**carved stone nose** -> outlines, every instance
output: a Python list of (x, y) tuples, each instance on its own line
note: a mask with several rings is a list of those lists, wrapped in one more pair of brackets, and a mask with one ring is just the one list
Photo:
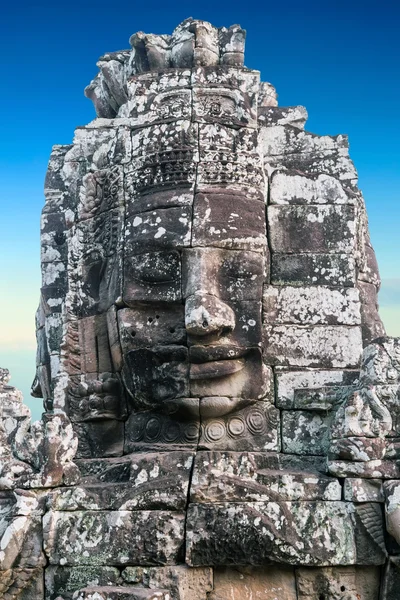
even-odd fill
[(215, 296), (203, 294), (193, 295), (187, 298), (185, 306), (185, 326), (187, 331), (190, 335), (201, 336), (205, 336), (214, 333), (227, 333), (233, 330), (235, 326), (235, 316), (233, 310), (227, 305)]

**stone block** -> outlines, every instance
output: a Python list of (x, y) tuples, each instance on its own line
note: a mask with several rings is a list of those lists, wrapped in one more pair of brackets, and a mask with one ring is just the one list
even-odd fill
[[(175, 250), (161, 250), (131, 255), (126, 255), (124, 259), (124, 271), (123, 300), (126, 305), (137, 309), (137, 302), (173, 302), (180, 301), (182, 296), (181, 281), (181, 260), (179, 252)], [(173, 310), (172, 306), (164, 307), (164, 311)]]
[(341, 460), (328, 460), (328, 472), (333, 475), (340, 478), (348, 477), (353, 478), (374, 479), (378, 478), (385, 479), (400, 479), (400, 462), (392, 460), (374, 460), (363, 462), (357, 462)]
[[(95, 431), (96, 427), (95, 423), (108, 420), (124, 420), (127, 415), (127, 410), (126, 401), (120, 380), (116, 375), (110, 372), (104, 372), (100, 373), (90, 373), (80, 376), (72, 376), (69, 381), (68, 394), (68, 413), (72, 422), (85, 422), (89, 424), (88, 428)], [(101, 358), (101, 354), (97, 354), (96, 362)]]
[(46, 212), (42, 213), (40, 222), (41, 240), (42, 244), (56, 247), (63, 244), (65, 241), (65, 236), (67, 227), (65, 214), (61, 211), (52, 213)]
[[(68, 163), (66, 169), (64, 164), (64, 174), (68, 182), (72, 177), (76, 178), (77, 165), (74, 162), (91, 163), (96, 152), (102, 147), (106, 147), (113, 142), (116, 136), (116, 131), (109, 126), (107, 127), (102, 126), (93, 128), (89, 126), (75, 128), (74, 135), (73, 144), (65, 156), (65, 162)], [(96, 170), (98, 168), (96, 164)]]
[(83, 177), (79, 195), (78, 212), (77, 216), (80, 221), (96, 216), (104, 212), (122, 207), (124, 203), (124, 191), (123, 172), (121, 166), (114, 165), (110, 168), (88, 173)]
[[(400, 393), (400, 384), (392, 380), (387, 380), (387, 383), (373, 385), (373, 392), (381, 403), (386, 413), (387, 410), (390, 414), (391, 423), (386, 427), (387, 435), (387, 456), (391, 458), (398, 458), (399, 452), (400, 418), (400, 407), (399, 403)], [(361, 375), (361, 384), (368, 389), (369, 385), (368, 375), (365, 368), (362, 368)], [(361, 390), (364, 397), (364, 403), (370, 401), (367, 392)], [(387, 366), (390, 373), (395, 374), (397, 370), (390, 371), (390, 362)], [(368, 367), (369, 360), (363, 362)], [(383, 368), (382, 373), (385, 378), (384, 370)], [(371, 345), (367, 347), (372, 348)]]
[[(132, 188), (133, 198), (129, 192), (126, 204), (126, 216), (129, 217), (159, 209), (185, 207), (190, 211), (193, 204), (194, 193), (188, 186), (171, 190), (167, 189), (155, 190), (150, 194), (146, 194), (136, 193)], [(134, 185), (133, 181), (130, 181), (128, 176), (128, 185)]]
[(273, 452), (280, 449), (280, 413), (271, 403), (258, 401), (242, 409), (224, 416), (211, 418), (202, 420), (199, 442), (199, 448), (205, 450), (221, 450), (256, 451), (261, 450)]
[(380, 600), (398, 600), (399, 595), (400, 581), (400, 557), (390, 556), (388, 562), (385, 569), (383, 578), (381, 594)]
[(348, 149), (348, 137), (343, 135), (333, 136), (326, 135), (322, 136), (287, 125), (274, 125), (276, 126), (266, 128), (262, 131), (260, 143), (267, 157), (281, 156), (287, 154), (314, 154), (318, 157), (322, 156), (327, 152), (335, 152)]
[(119, 483), (129, 481), (131, 464), (129, 454), (121, 457), (110, 458), (76, 459), (76, 463), (79, 468), (81, 476), (80, 483), (89, 483), (89, 484), (101, 482), (112, 483)]
[[(260, 161), (257, 155), (257, 145), (258, 141), (257, 130), (250, 128), (232, 128), (220, 123), (200, 123), (198, 126), (198, 136), (201, 162), (209, 161), (214, 151), (225, 152), (225, 159), (236, 153), (236, 160), (246, 164), (247, 160), (243, 161), (243, 156), (250, 157), (253, 164), (257, 163), (260, 171)], [(230, 179), (227, 183), (229, 188), (236, 188), (238, 183), (232, 175)], [(225, 164), (220, 166), (220, 170), (229, 165), (229, 160), (224, 160)]]
[(190, 118), (191, 110), (190, 70), (179, 70), (164, 71), (160, 77), (153, 72), (144, 73), (130, 79), (127, 84), (127, 90), (129, 99), (125, 111), (131, 122), (135, 127), (176, 120)]
[(4, 600), (44, 600), (44, 577), (42, 568), (15, 568), (0, 571), (0, 597)]
[[(196, 177), (196, 169), (199, 158), (198, 153), (198, 128), (189, 120), (179, 120), (174, 122), (148, 127), (134, 131), (132, 136), (133, 156), (133, 162), (125, 168), (125, 192), (127, 200), (127, 209), (128, 219), (132, 220), (131, 215), (138, 211), (139, 207), (149, 208), (146, 204), (150, 199), (137, 200), (141, 195), (150, 192), (160, 193), (173, 190), (175, 196), (190, 193), (193, 188)], [(166, 206), (182, 206), (187, 202), (167, 202)], [(155, 205), (150, 201), (151, 210), (155, 210)], [(160, 208), (164, 208), (164, 203), (157, 202)]]
[(65, 154), (71, 149), (71, 145), (53, 145), (48, 165), (48, 170), (46, 174), (45, 183), (45, 190), (58, 190), (60, 191), (64, 189), (64, 183), (61, 174), (64, 163), (65, 158)]
[(364, 568), (358, 567), (306, 568), (302, 568), (296, 569), (296, 579), (298, 595), (298, 600), (342, 600), (345, 598), (361, 600), (378, 600), (379, 596), (380, 582), (380, 571), (379, 567), (372, 567)]
[(267, 209), (268, 230), (272, 252), (299, 253), (352, 253), (355, 249), (356, 221), (355, 208), (350, 205), (319, 205), (301, 206), (297, 205), (287, 206), (270, 205)]
[(178, 420), (173, 416), (150, 411), (132, 413), (125, 424), (125, 432), (124, 453), (135, 452), (156, 452), (169, 450), (194, 449), (197, 445), (199, 437), (198, 407), (197, 409), (197, 420)]
[(383, 538), (382, 517), (379, 505), (375, 503), (360, 505), (336, 501), (328, 502), (278, 502), (202, 504), (189, 505), (187, 520), (186, 562), (192, 566), (266, 565), (271, 561), (288, 564), (310, 566), (349, 565), (379, 565), (385, 563), (386, 553)]
[(49, 314), (53, 312), (61, 312), (65, 301), (65, 297), (67, 289), (65, 284), (58, 286), (45, 286), (41, 288), (41, 300), (46, 314)]
[(134, 454), (129, 457), (130, 467), (129, 481), (117, 483), (101, 481), (78, 485), (74, 487), (67, 487), (52, 491), (48, 501), (49, 508), (56, 511), (97, 510), (184, 510), (186, 505), (190, 474), (194, 455), (190, 452), (167, 452), (154, 454)]
[(65, 235), (61, 235), (56, 237), (52, 244), (41, 241), (40, 257), (42, 263), (61, 262), (65, 264), (68, 258), (68, 248), (65, 242)]
[(301, 130), (296, 126), (282, 124), (269, 127), (261, 127), (259, 143), (268, 167), (282, 168), (282, 165), (289, 170), (294, 170), (308, 174), (319, 174), (324, 173), (339, 179), (349, 186), (355, 186), (357, 182), (357, 172), (348, 154), (348, 143), (347, 136), (342, 135), (334, 136), (322, 136)]
[[(67, 334), (65, 344), (66, 348), (66, 352), (69, 356), (74, 355), (74, 360), (70, 360), (67, 368), (70, 375), (83, 374), (93, 374), (110, 373), (113, 371), (107, 330), (106, 318), (106, 314), (103, 314), (79, 319), (72, 324), (68, 324)], [(72, 327), (75, 327), (75, 334), (73, 336)]]
[[(191, 148), (192, 150), (196, 149), (198, 138), (198, 127), (193, 124), (190, 119), (167, 120), (161, 123), (152, 125), (151, 124), (144, 128), (134, 128), (132, 132), (132, 161), (126, 168), (125, 173), (134, 170), (143, 166), (147, 156), (168, 151), (176, 152), (175, 161), (186, 161), (189, 159), (184, 155), (179, 156), (179, 152)], [(129, 193), (128, 197), (131, 202), (133, 196)], [(158, 158), (165, 159), (166, 157), (161, 154)], [(165, 190), (164, 186), (160, 186), (161, 190)]]
[(383, 484), (383, 489), (385, 500), (385, 507), (386, 527), (389, 534), (396, 540), (397, 544), (400, 544), (400, 481), (393, 480), (395, 481), (385, 481)]
[(360, 327), (336, 326), (315, 326), (283, 325), (272, 326), (265, 323), (263, 335), (265, 352), (263, 357), (266, 365), (284, 365), (298, 367), (346, 368), (358, 368), (360, 361), (363, 347)]
[(82, 566), (83, 561), (88, 565), (96, 566), (102, 564), (112, 566), (124, 566), (128, 564), (143, 565), (157, 565), (174, 564), (180, 559), (184, 537), (184, 513), (160, 511), (120, 511), (78, 511), (72, 512), (50, 511), (43, 518), (44, 549), (51, 565)]
[[(265, 181), (259, 155), (253, 151), (247, 151), (253, 149), (251, 144), (242, 149), (236, 147), (234, 151), (229, 153), (225, 147), (215, 148), (213, 143), (211, 147), (201, 150), (196, 179), (196, 190), (203, 192), (211, 192), (209, 188), (214, 187), (214, 201), (218, 192), (231, 197), (234, 190), (242, 190), (249, 199), (260, 199), (264, 204), (266, 196)], [(231, 230), (235, 220), (240, 224), (240, 219), (225, 210), (226, 216), (230, 216), (228, 224)], [(214, 207), (214, 216), (218, 215)], [(200, 216), (204, 213), (199, 211)], [(207, 210), (208, 206), (202, 208)]]
[(121, 244), (123, 236), (123, 215), (121, 209), (113, 209), (73, 225), (69, 233), (69, 247), (74, 249), (74, 259), (69, 262), (68, 269), (69, 303), (75, 315), (83, 317), (105, 312), (121, 296), (122, 258)]
[(12, 491), (0, 491), (0, 519), (9, 519), (21, 516), (34, 517), (32, 516), (39, 517), (43, 515), (45, 510), (47, 494), (47, 491), (42, 490), (20, 489), (17, 488)]
[(63, 337), (63, 332), (64, 318), (62, 314), (58, 312), (53, 312), (46, 315), (45, 318), (45, 331), (47, 346), (49, 353), (57, 353), (59, 352)]
[(205, 67), (192, 70), (193, 102), (193, 119), (198, 122), (214, 122), (234, 127), (256, 127), (257, 119), (257, 96), (259, 81), (259, 74), (254, 71), (248, 71), (222, 66), (209, 68)]
[(116, 567), (98, 566), (91, 566), (87, 565), (81, 566), (69, 567), (51, 566), (46, 567), (45, 574), (46, 600), (56, 600), (61, 596), (63, 600), (72, 600), (74, 592), (91, 585), (104, 586), (108, 586), (117, 585), (120, 577), (119, 571)]
[(355, 286), (355, 261), (353, 255), (344, 253), (336, 254), (312, 254), (298, 253), (294, 254), (282, 253), (273, 253), (271, 260), (271, 283), (274, 285), (292, 285), (296, 286), (313, 285), (342, 286)]
[(207, 191), (196, 193), (194, 201), (192, 246), (212, 246), (233, 249), (255, 250), (265, 248), (266, 242), (265, 203), (250, 197), (244, 192), (232, 190), (224, 190), (211, 188)]
[(183, 305), (175, 304), (154, 306), (152, 305), (142, 307), (120, 309), (117, 314), (118, 325), (123, 355), (133, 349), (142, 348), (149, 348), (162, 344), (172, 344), (185, 345), (187, 336), (185, 326), (184, 309)]
[(82, 271), (76, 271), (70, 275), (70, 288), (76, 282), (77, 294), (74, 299), (76, 313), (78, 317), (83, 317), (106, 312), (122, 296), (122, 256), (116, 248), (114, 255), (82, 265)]
[(73, 600), (171, 600), (171, 596), (167, 590), (158, 590), (142, 589), (135, 587), (109, 586), (91, 586), (78, 591), (73, 596)]
[(383, 488), (381, 479), (373, 479), (351, 478), (352, 477), (344, 479), (344, 500), (357, 503), (370, 502), (384, 502)]
[(336, 403), (336, 398), (341, 399), (340, 392), (342, 389), (347, 390), (358, 382), (359, 371), (327, 370), (308, 369), (306, 370), (289, 370), (278, 367), (275, 372), (276, 382), (276, 406), (283, 409), (324, 410), (331, 410)]
[(183, 297), (187, 298), (195, 294), (206, 294), (214, 296), (220, 299), (239, 302), (248, 301), (259, 302), (262, 295), (263, 285), (266, 278), (267, 258), (263, 253), (243, 250), (229, 250), (217, 248), (192, 248), (183, 250)]
[[(298, 128), (299, 129), (303, 129), (308, 116), (307, 109), (303, 106), (295, 106), (283, 107), (264, 105), (260, 105), (260, 99), (259, 97), (258, 118), (258, 124), (269, 127), (279, 125), (290, 125)], [(262, 84), (266, 85), (263, 81)]]
[[(251, 321), (250, 329), (254, 329), (254, 332), (242, 331), (239, 323), (237, 339), (238, 344), (236, 348), (241, 352), (242, 358), (238, 358), (238, 362), (225, 360), (210, 361), (211, 367), (204, 367), (204, 363), (195, 364), (198, 361), (193, 361), (190, 368), (190, 396), (202, 398), (200, 405), (200, 409), (205, 418), (213, 415), (206, 411), (204, 398), (220, 397), (237, 398), (241, 406), (265, 398), (270, 399), (272, 390), (272, 370), (264, 365), (260, 349), (248, 346), (244, 357), (242, 348), (246, 348), (245, 338), (247, 334), (253, 343), (257, 341), (259, 326), (259, 320), (257, 320), (257, 303), (242, 303), (242, 311), (237, 312), (244, 317), (243, 322)], [(217, 369), (221, 368), (221, 376), (211, 379), (207, 378), (201, 378), (202, 373), (207, 372), (202, 369)], [(197, 352), (197, 357), (203, 351), (207, 352), (207, 346), (202, 346), (190, 349), (191, 359)], [(230, 368), (231, 363), (236, 366), (236, 370), (232, 372)], [(227, 367), (229, 376), (222, 376)], [(229, 345), (224, 350), (229, 352)]]
[(191, 241), (191, 228), (192, 224), (191, 219), (192, 216), (190, 206), (161, 208), (150, 211), (137, 214), (126, 219), (124, 232), (125, 238), (125, 254), (129, 255), (143, 252), (147, 246), (161, 249), (180, 248), (189, 246)]
[(171, 600), (175, 597), (179, 600), (208, 600), (209, 594), (212, 590), (213, 586), (213, 572), (211, 568), (189, 568), (186, 566), (176, 566), (170, 567), (153, 568), (149, 570), (149, 588), (165, 588), (169, 590), (171, 594)]
[(379, 273), (379, 269), (374, 249), (371, 245), (367, 228), (367, 217), (365, 212), (365, 221), (366, 237), (364, 245), (360, 249), (360, 253), (365, 255), (363, 257), (363, 262), (360, 267), (360, 271), (358, 275), (358, 280), (374, 285), (379, 290), (381, 283), (381, 278)]
[(244, 60), (244, 45), (246, 32), (237, 25), (235, 25), (228, 28), (223, 28), (219, 29), (218, 34), (221, 58), (221, 64), (228, 66), (242, 67)]
[(106, 312), (106, 318), (108, 337), (110, 354), (114, 372), (120, 372), (122, 367), (122, 351), (120, 341), (120, 337), (118, 327), (117, 307), (114, 305)]
[(55, 287), (65, 289), (67, 285), (67, 270), (65, 262), (47, 262), (42, 264), (41, 268), (42, 278), (42, 284), (44, 288)]
[(231, 452), (209, 452), (201, 451), (196, 453), (190, 491), (192, 503), (245, 502), (262, 502), (280, 500), (288, 501), (297, 500), (341, 500), (342, 487), (338, 481), (319, 472), (317, 466), (313, 466), (293, 457), (263, 453)]
[(42, 538), (41, 515), (34, 512), (30, 515), (10, 516), (5, 516), (0, 519), (0, 570), (5, 571), (16, 568), (34, 568), (43, 567), (46, 561), (42, 548)]
[[(121, 205), (122, 201), (119, 198), (115, 203), (116, 207), (104, 207), (104, 211), (94, 211), (92, 217), (90, 213), (83, 215), (69, 231), (69, 246), (73, 240), (80, 248), (88, 253), (97, 254), (100, 249), (101, 257), (112, 257), (121, 242), (123, 233), (124, 217), (123, 209)], [(85, 202), (90, 200), (84, 197)], [(85, 210), (89, 209), (90, 204)], [(91, 261), (94, 262), (92, 255)], [(81, 218), (84, 216), (88, 218)]]
[(198, 136), (199, 142), (199, 162), (196, 180), (196, 190), (202, 190), (207, 186), (213, 186), (217, 192), (223, 193), (223, 189), (236, 190), (247, 188), (247, 194), (262, 201), (264, 197), (260, 192), (265, 189), (265, 184), (261, 162), (257, 150), (257, 130), (250, 128), (232, 128), (221, 123), (200, 123)]
[(341, 182), (336, 178), (326, 174), (304, 174), (278, 169), (272, 173), (270, 183), (270, 204), (277, 204), (281, 205), (292, 204), (305, 204), (309, 205), (320, 204), (356, 204), (355, 196), (350, 193), (346, 192)]
[(368, 437), (359, 435), (351, 436), (346, 436), (344, 432), (338, 432), (335, 424), (332, 428), (332, 441), (329, 450), (329, 458), (332, 460), (348, 460), (364, 462), (375, 460), (382, 460), (386, 453), (386, 440), (379, 437)]
[(171, 594), (171, 600), (208, 600), (208, 594), (212, 591), (213, 585), (213, 570), (210, 568), (192, 568), (181, 565), (177, 566), (165, 567), (126, 567), (121, 573), (123, 580), (129, 584), (143, 585), (152, 589), (168, 589)]
[(263, 291), (263, 322), (270, 324), (281, 324), (318, 325), (361, 325), (360, 304), (358, 290), (351, 288), (330, 288), (319, 286), (300, 287), (286, 286), (269, 286), (265, 285)]
[(261, 112), (264, 107), (268, 108), (269, 107), (277, 107), (277, 94), (276, 90), (272, 84), (268, 82), (260, 82), (258, 104), (258, 108)]
[(281, 566), (279, 567), (270, 566), (262, 569), (254, 567), (220, 568), (214, 569), (214, 588), (209, 596), (209, 600), (252, 600), (256, 599), (269, 600), (297, 600), (295, 577), (293, 569)]
[(188, 350), (187, 346), (168, 344), (146, 348), (132, 349), (124, 353), (122, 377), (126, 390), (130, 397), (129, 401), (133, 408), (140, 411), (151, 409), (158, 411), (167, 409), (166, 403), (190, 396)]
[[(388, 435), (387, 442), (388, 440), (388, 445), (386, 451), (386, 458), (388, 458), (398, 460), (400, 457), (400, 438), (398, 437), (389, 437)], [(398, 425), (396, 422), (397, 428), (398, 430)]]
[(361, 303), (361, 320), (364, 345), (371, 343), (374, 339), (385, 336), (385, 329), (378, 312), (378, 290), (376, 286), (370, 283), (358, 281), (357, 286), (359, 290)]
[(124, 442), (124, 423), (121, 421), (107, 419), (109, 420), (104, 420), (73, 423), (74, 430), (77, 434), (79, 439), (78, 450), (76, 456), (78, 458), (89, 458), (119, 456), (122, 455)]
[(316, 413), (309, 411), (296, 410), (298, 411), (282, 411), (282, 449), (284, 453), (305, 455), (306, 454), (327, 456), (330, 445), (330, 430), (333, 419), (333, 414)]

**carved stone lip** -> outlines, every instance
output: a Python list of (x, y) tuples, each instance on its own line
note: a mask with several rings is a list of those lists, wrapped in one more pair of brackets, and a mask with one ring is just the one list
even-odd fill
[(217, 361), (234, 360), (245, 357), (248, 353), (250, 349), (237, 346), (231, 346), (227, 345), (223, 346), (213, 345), (194, 345), (189, 348), (189, 359), (191, 363), (204, 363)]
[(235, 398), (215, 396), (213, 397), (204, 397), (200, 399), (200, 416), (203, 418), (210, 418), (219, 417), (230, 413), (236, 409), (241, 402), (241, 398)]
[(213, 379), (231, 375), (242, 370), (245, 365), (244, 359), (227, 359), (229, 360), (210, 361), (202, 363), (193, 363), (190, 365), (189, 376), (191, 380)]

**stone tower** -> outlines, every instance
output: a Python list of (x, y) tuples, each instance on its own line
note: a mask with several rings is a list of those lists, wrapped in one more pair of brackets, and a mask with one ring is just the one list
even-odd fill
[(98, 62), (100, 72), (85, 91), (96, 107), (97, 119), (76, 131), (73, 145), (53, 147), (46, 179), (41, 231), (43, 285), (37, 317), (37, 372), (32, 393), (44, 399), (43, 421), (31, 426), (20, 397), (3, 372), (0, 478), (2, 504), (0, 574), (4, 598), (50, 600), (275, 600), (395, 600), (400, 580), (400, 449), (399, 391), (400, 387), (400, 341), (385, 336), (377, 310), (379, 275), (370, 241), (365, 208), (345, 136), (318, 136), (304, 131), (307, 114), (303, 107), (278, 107), (274, 86), (260, 81), (259, 72), (243, 67), (245, 32), (238, 25), (219, 29), (206, 22), (187, 19), (170, 35), (133, 34), (130, 50), (105, 54)]

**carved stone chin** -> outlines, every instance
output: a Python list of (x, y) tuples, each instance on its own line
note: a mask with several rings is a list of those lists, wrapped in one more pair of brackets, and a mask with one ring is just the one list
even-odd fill
[(345, 136), (318, 136), (304, 130), (307, 114), (305, 107), (278, 107), (274, 86), (260, 80), (260, 72), (244, 67), (245, 31), (238, 25), (219, 29), (204, 21), (187, 19), (171, 35), (133, 34), (130, 50), (108, 53), (98, 61), (99, 73), (85, 90), (95, 107), (97, 119), (76, 131), (72, 145), (53, 147), (45, 184), (46, 201), (41, 220), (42, 289), (37, 317), (37, 369), (33, 392), (43, 396), (45, 413), (41, 422), (31, 425), (19, 393), (8, 385), (8, 373), (0, 369), (0, 597), (12, 600), (360, 600), (399, 600), (400, 580), (400, 339), (387, 338), (376, 307), (380, 278), (369, 237), (366, 211)]

